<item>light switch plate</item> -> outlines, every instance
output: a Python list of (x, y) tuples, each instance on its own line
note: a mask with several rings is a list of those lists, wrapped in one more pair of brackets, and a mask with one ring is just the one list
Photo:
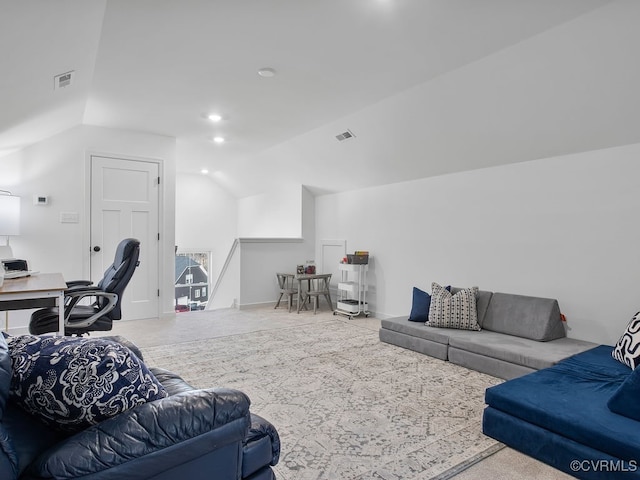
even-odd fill
[(75, 212), (60, 212), (60, 223), (79, 223), (79, 213)]

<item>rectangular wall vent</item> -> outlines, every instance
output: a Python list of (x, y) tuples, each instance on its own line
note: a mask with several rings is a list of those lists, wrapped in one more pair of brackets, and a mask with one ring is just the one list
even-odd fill
[(338, 135), (336, 135), (337, 140), (340, 141), (349, 140), (347, 139), (355, 138), (355, 135), (349, 130), (346, 131)]
[(67, 87), (71, 85), (73, 80), (74, 75), (75, 71), (71, 71), (58, 75), (54, 76), (54, 90)]

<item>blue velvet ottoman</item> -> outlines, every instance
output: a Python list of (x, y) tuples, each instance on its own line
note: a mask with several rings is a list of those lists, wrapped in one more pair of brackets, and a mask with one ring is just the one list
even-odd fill
[(576, 477), (588, 479), (640, 479), (640, 421), (612, 412), (607, 404), (611, 398), (632, 374), (632, 369), (611, 357), (612, 347), (602, 345), (566, 359), (553, 366), (506, 382), (486, 390), (485, 399), (487, 405), (483, 417), (483, 433), (515, 449)]

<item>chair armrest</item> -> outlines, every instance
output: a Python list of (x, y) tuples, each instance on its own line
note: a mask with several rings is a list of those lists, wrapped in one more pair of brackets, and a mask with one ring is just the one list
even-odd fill
[(69, 287), (64, 291), (65, 303), (65, 308), (71, 308), (81, 301), (84, 297), (91, 297), (94, 293), (103, 291), (96, 286), (92, 285), (74, 285), (76, 286)]
[(262, 470), (269, 465), (274, 466), (278, 463), (280, 455), (280, 441), (278, 433), (273, 425), (263, 418), (256, 414), (251, 413), (251, 425), (249, 431), (243, 441), (242, 472), (242, 478), (253, 478), (252, 475)]
[[(65, 325), (76, 328), (85, 327), (94, 323), (97, 319), (111, 311), (116, 306), (118, 298), (117, 294), (104, 291), (95, 286), (76, 286), (65, 290)], [(85, 319), (69, 321), (73, 312), (73, 308), (86, 297), (101, 297), (106, 299), (108, 302), (93, 315)]]
[(78, 287), (76, 286), (82, 285), (86, 286), (91, 285), (94, 283), (90, 280), (69, 280), (68, 282), (64, 282), (67, 284), (67, 288)]
[[(40, 456), (28, 466), (27, 478), (51, 478), (70, 479), (93, 475), (111, 469), (126, 473), (118, 477), (130, 480), (148, 478), (235, 441), (240, 445), (249, 427), (250, 417), (249, 411), (250, 401), (245, 394), (237, 390), (217, 388), (182, 393), (141, 405), (69, 437)], [(153, 454), (187, 441), (179, 455), (155, 455)], [(205, 435), (216, 430), (223, 432), (223, 436), (212, 441)], [(142, 468), (132, 468), (131, 462), (138, 462), (146, 457), (149, 461)]]
[(74, 285), (67, 288), (64, 292), (65, 296), (73, 296), (79, 293), (85, 292), (89, 292), (102, 291), (101, 289), (94, 285), (88, 284), (90, 285)]
[(275, 427), (268, 421), (256, 414), (251, 414), (251, 425), (248, 433), (243, 441), (243, 445), (246, 447), (257, 440), (259, 440), (264, 437), (269, 437), (271, 449), (271, 457), (270, 464), (275, 465), (278, 463), (280, 455), (280, 440), (279, 435)]
[(70, 281), (66, 281), (67, 287), (72, 287), (80, 285), (87, 286), (91, 285), (94, 283), (92, 281), (88, 280), (74, 280)]

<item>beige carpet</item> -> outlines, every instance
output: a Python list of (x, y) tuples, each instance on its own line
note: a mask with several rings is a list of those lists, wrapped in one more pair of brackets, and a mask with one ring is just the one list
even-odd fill
[(148, 364), (174, 370), (196, 387), (223, 386), (241, 389), (252, 399), (252, 411), (270, 420), (278, 428), (282, 443), (282, 457), (275, 469), (281, 480), (350, 479), (431, 479), (455, 470), (459, 466), (490, 455), (502, 447), (499, 443), (483, 435), (480, 430), (484, 388), (500, 382), (495, 378), (380, 342), (376, 332), (333, 319), (304, 326), (255, 332), (166, 346), (146, 348), (143, 353)]
[[(354, 327), (372, 333), (370, 348), (377, 342), (377, 334), (380, 323), (376, 318), (357, 317), (352, 320), (334, 316), (325, 309), (314, 316), (311, 312), (289, 313), (284, 309), (275, 310), (269, 307), (252, 310), (224, 309), (220, 310), (182, 313), (175, 318), (116, 322), (114, 331), (106, 333), (123, 335), (138, 344), (151, 362), (156, 360), (160, 363), (176, 355), (181, 343), (186, 351), (194, 351), (200, 340), (231, 338), (231, 343), (235, 343), (247, 333), (258, 332), (273, 332), (293, 330), (310, 331), (313, 326), (331, 326), (331, 333), (352, 332)], [(468, 468), (468, 462), (478, 460), (472, 456), (449, 469), (443, 464), (440, 468), (446, 476), (454, 474), (460, 469), (466, 468), (453, 477), (457, 480), (491, 479), (500, 480), (523, 480), (532, 478), (546, 480), (572, 478), (546, 465), (508, 448), (503, 449)], [(263, 414), (277, 426), (283, 436), (283, 459), (277, 469), (279, 480), (306, 478), (299, 475), (299, 470), (292, 478), (288, 465), (295, 461), (296, 456), (305, 458), (305, 450), (292, 448), (296, 441), (290, 437), (288, 425), (289, 421), (276, 404), (262, 403), (262, 394), (250, 392), (244, 384), (237, 387), (251, 395), (253, 402), (252, 410)], [(190, 378), (193, 383), (204, 381), (202, 386), (225, 385), (232, 381), (233, 369), (246, 369), (248, 365), (238, 357), (239, 367), (213, 365), (203, 370), (203, 376)], [(390, 349), (410, 356), (415, 355), (415, 371), (421, 360), (436, 367), (436, 371), (447, 371), (452, 365), (385, 344), (379, 344), (383, 350)], [(375, 472), (380, 476), (361, 475), (361, 479), (368, 478), (401, 479), (410, 480), (417, 478), (412, 470), (395, 469)], [(421, 452), (418, 447), (413, 453), (415, 458), (398, 456), (393, 458), (397, 464), (405, 463), (418, 464), (428, 457), (428, 448)], [(330, 476), (316, 468), (316, 479), (341, 479), (350, 477)], [(469, 386), (474, 396), (484, 393), (484, 384)], [(180, 356), (170, 368), (179, 371), (187, 358)], [(358, 364), (358, 370), (367, 369), (371, 363), (364, 358)], [(206, 354), (216, 356), (212, 341)], [(318, 395), (318, 402), (327, 396), (320, 387)], [(301, 436), (314, 438), (315, 431), (307, 432)], [(284, 350), (297, 345), (288, 343), (280, 346)], [(480, 431), (479, 415), (475, 423), (476, 432)], [(238, 373), (236, 381), (243, 382), (241, 376), (249, 374)], [(427, 407), (434, 402), (427, 401), (418, 405)], [(328, 351), (325, 355), (325, 362), (333, 355)], [(356, 411), (356, 415), (363, 415), (366, 419), (366, 413)], [(414, 385), (414, 391), (421, 383), (417, 380)], [(394, 376), (388, 374), (386, 378), (395, 381)], [(327, 441), (334, 442), (331, 432)], [(194, 361), (200, 354), (189, 357)], [(168, 347), (172, 352), (165, 356)], [(350, 459), (355, 458), (356, 454), (350, 454)], [(370, 460), (378, 466), (382, 463)], [(490, 382), (498, 380), (487, 377)]]

